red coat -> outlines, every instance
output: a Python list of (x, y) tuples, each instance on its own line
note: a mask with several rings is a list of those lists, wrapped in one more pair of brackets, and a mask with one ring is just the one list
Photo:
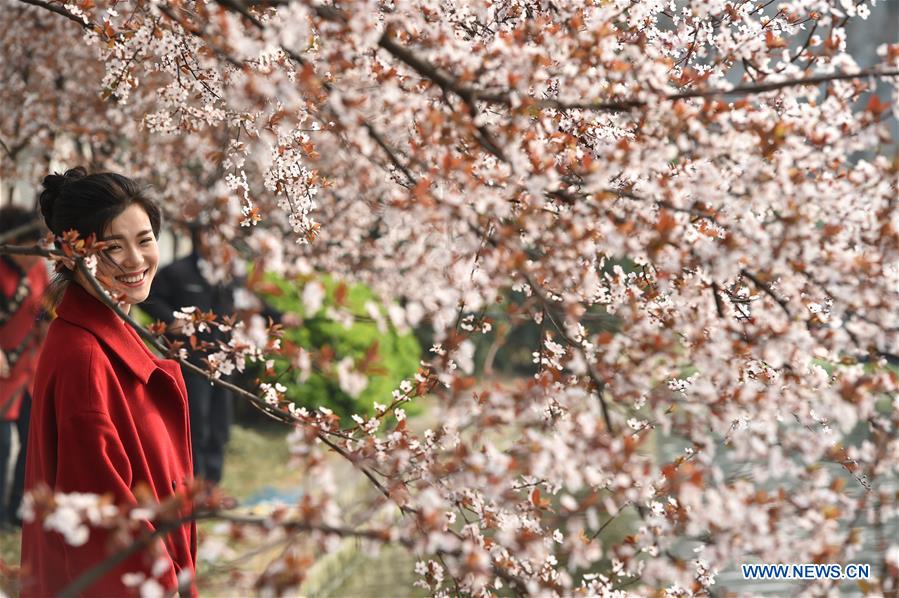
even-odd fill
[[(136, 487), (146, 485), (158, 501), (172, 495), (174, 490), (193, 480), (188, 413), (185, 385), (177, 362), (155, 358), (136, 333), (106, 306), (74, 282), (69, 285), (48, 332), (38, 364), (28, 444), (25, 491), (43, 483), (60, 493), (78, 492), (110, 495), (117, 504), (136, 504)], [(79, 547), (68, 545), (57, 531), (45, 531), (38, 522), (23, 525), (22, 544), (22, 597), (56, 595), (80, 574), (110, 556), (109, 536), (104, 530), (92, 529), (87, 543)], [(195, 571), (196, 527), (192, 522), (165, 536), (165, 545), (172, 564), (160, 581), (169, 590), (177, 587), (176, 575), (183, 570)], [(143, 552), (133, 555), (89, 588), (84, 595), (108, 597), (136, 594), (122, 583), (122, 574), (140, 572), (150, 576), (152, 558)]]
[[(9, 356), (13, 352), (20, 352), (19, 358), (11, 368), (9, 377), (0, 377), (0, 420), (16, 420), (19, 416), (22, 396), (26, 390), (30, 392), (35, 371), (40, 343), (40, 324), (36, 321), (42, 309), (41, 300), (48, 283), (47, 271), (43, 261), (38, 261), (27, 273), (30, 284), (30, 293), (16, 310), (0, 327), (0, 348)], [(20, 274), (4, 260), (0, 260), (0, 292), (9, 297), (16, 293), (20, 280)]]

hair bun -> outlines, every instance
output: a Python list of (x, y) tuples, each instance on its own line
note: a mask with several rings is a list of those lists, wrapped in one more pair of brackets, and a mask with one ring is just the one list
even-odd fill
[(42, 182), (43, 190), (40, 195), (39, 201), (41, 213), (48, 228), (56, 234), (61, 232), (54, 229), (53, 222), (54, 207), (60, 195), (65, 187), (70, 183), (87, 176), (87, 172), (85, 168), (79, 166), (68, 170), (63, 174), (52, 174), (45, 176)]

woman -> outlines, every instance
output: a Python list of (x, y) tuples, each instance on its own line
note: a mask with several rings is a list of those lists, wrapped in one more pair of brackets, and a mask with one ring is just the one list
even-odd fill
[[(47, 294), (56, 305), (57, 317), (50, 326), (36, 372), (26, 471), (26, 491), (46, 485), (56, 493), (86, 493), (108, 495), (121, 507), (138, 503), (137, 495), (161, 502), (192, 481), (190, 438), (185, 386), (177, 363), (156, 358), (144, 345), (135, 331), (108, 307), (73, 262), (60, 266)], [(132, 180), (114, 173), (87, 174), (83, 168), (45, 177), (39, 203), (46, 225), (57, 236), (74, 229), (83, 239), (93, 234), (108, 244), (97, 259), (96, 277), (115, 296), (124, 297), (124, 310), (146, 299), (160, 259), (156, 240), (162, 223), (159, 209)], [(55, 531), (47, 531), (37, 519), (23, 525), (22, 554), (22, 596), (55, 596), (90, 568), (108, 559), (117, 549), (109, 532), (94, 527), (85, 543), (74, 547)], [(85, 596), (135, 596), (134, 580), (153, 578), (169, 592), (177, 590), (196, 596), (194, 584), (183, 581), (194, 576), (197, 532), (192, 522), (162, 536), (161, 559), (144, 550), (133, 554), (85, 590)]]

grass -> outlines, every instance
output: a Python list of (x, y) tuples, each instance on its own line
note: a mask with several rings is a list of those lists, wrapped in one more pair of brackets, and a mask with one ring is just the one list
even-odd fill
[(17, 569), (20, 561), (20, 549), (21, 535), (19, 531), (8, 528), (4, 528), (0, 533), (0, 567), (0, 595), (13, 595), (14, 590), (15, 578), (14, 572), (11, 568)]
[(255, 429), (233, 426), (231, 432), (231, 438), (227, 447), (222, 488), (226, 493), (239, 499), (246, 499), (265, 487), (284, 488), (296, 487), (301, 481), (296, 471), (289, 467), (289, 453), (285, 438), (288, 431), (287, 427)]

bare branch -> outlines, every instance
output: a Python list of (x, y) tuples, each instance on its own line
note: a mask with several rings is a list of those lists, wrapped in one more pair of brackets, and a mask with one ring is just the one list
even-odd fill
[(256, 28), (263, 31), (266, 27), (252, 14), (249, 11), (246, 7), (236, 0), (215, 0), (217, 4), (229, 10), (231, 10), (240, 14), (245, 18)]
[(5, 142), (1, 137), (0, 139), (0, 146), (5, 152), (9, 157), (11, 159), (15, 159), (15, 155), (14, 153)]
[(393, 149), (389, 147), (381, 135), (371, 124), (366, 121), (363, 125), (371, 137), (385, 153), (392, 164), (403, 173), (410, 185), (414, 186), (418, 181), (405, 164), (401, 162)]

